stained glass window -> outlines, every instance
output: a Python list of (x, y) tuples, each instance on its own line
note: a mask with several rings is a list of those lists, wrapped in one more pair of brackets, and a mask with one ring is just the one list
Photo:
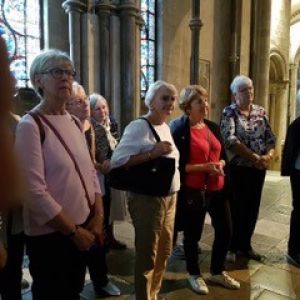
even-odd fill
[(6, 41), (11, 63), (11, 70), (14, 74), (17, 80), (17, 84), (20, 88), (28, 85), (29, 77), (29, 68), (33, 58), (40, 51), (41, 37), (40, 10), (40, 0), (0, 0), (0, 34)]
[(141, 97), (144, 98), (145, 94), (148, 89), (149, 85), (155, 81), (155, 72), (156, 50), (156, 28), (155, 24), (156, 18), (155, 14), (156, 2), (155, 0), (141, 0), (141, 13), (144, 21), (144, 25), (141, 32)]

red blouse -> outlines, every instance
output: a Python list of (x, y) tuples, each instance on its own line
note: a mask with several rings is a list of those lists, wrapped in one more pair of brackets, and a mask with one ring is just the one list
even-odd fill
[[(209, 162), (216, 162), (220, 161), (221, 145), (219, 141), (209, 129), (206, 125), (204, 128), (200, 129), (194, 128), (190, 128), (190, 137), (191, 135), (190, 144), (190, 154), (188, 164), (203, 164)], [(202, 189), (206, 186), (207, 190), (211, 191), (215, 191), (223, 189), (224, 184), (224, 176), (216, 175), (209, 175), (209, 173), (203, 172), (189, 172), (186, 176), (185, 182), (185, 186), (193, 188)]]

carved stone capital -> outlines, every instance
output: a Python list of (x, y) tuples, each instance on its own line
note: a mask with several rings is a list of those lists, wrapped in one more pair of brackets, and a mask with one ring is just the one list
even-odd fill
[(87, 12), (87, 7), (86, 3), (81, 2), (83, 1), (77, 0), (68, 0), (64, 2), (63, 1), (62, 6), (65, 11), (65, 13), (73, 12), (77, 12), (81, 14), (85, 12)]
[(97, 13), (111, 14), (112, 11), (116, 9), (116, 7), (111, 1), (105, 0), (98, 0), (96, 3), (94, 8)]
[(203, 25), (202, 21), (200, 20), (202, 19), (196, 18), (192, 18), (189, 23), (189, 26), (191, 30), (198, 30), (196, 29), (200, 30)]
[(117, 9), (121, 15), (125, 15), (138, 17), (139, 13), (139, 9), (136, 7), (134, 3), (126, 3), (128, 4), (123, 4), (119, 5)]
[(139, 27), (140, 30), (142, 30), (144, 25), (145, 25), (145, 22), (141, 14), (139, 13), (137, 13), (136, 18), (136, 23)]

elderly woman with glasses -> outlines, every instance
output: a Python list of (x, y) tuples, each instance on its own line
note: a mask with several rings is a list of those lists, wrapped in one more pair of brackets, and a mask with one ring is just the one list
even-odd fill
[[(77, 117), (81, 122), (89, 150), (96, 168), (99, 169), (100, 164), (96, 162), (96, 151), (95, 130), (90, 119), (90, 107), (88, 98), (83, 87), (75, 81), (72, 88), (72, 94), (66, 103), (66, 108), (69, 113)], [(94, 245), (89, 251), (87, 255), (87, 264), (93, 286), (97, 297), (110, 296), (120, 296), (120, 289), (110, 281), (108, 277), (108, 269), (106, 261), (106, 248), (102, 245)], [(99, 183), (103, 182), (103, 174), (98, 173)], [(105, 189), (103, 187), (103, 201), (104, 199), (104, 193)], [(104, 219), (106, 217), (104, 211)]]
[(94, 93), (89, 96), (91, 112), (91, 121), (95, 129), (96, 150), (95, 153), (96, 159), (99, 164), (99, 169), (104, 175), (105, 196), (103, 197), (105, 216), (104, 222), (106, 237), (106, 244), (110, 249), (121, 250), (126, 249), (126, 245), (115, 238), (113, 220), (114, 214), (113, 208), (117, 206), (119, 207), (119, 215), (125, 214), (121, 207), (125, 207), (125, 205), (122, 201), (125, 197), (121, 193), (111, 189), (109, 180), (110, 162), (111, 157), (117, 145), (119, 138), (118, 124), (112, 116), (110, 112), (107, 100), (101, 95)]
[(229, 253), (227, 257), (228, 261), (234, 262), (237, 254), (241, 255), (249, 259), (260, 261), (263, 257), (253, 249), (251, 244), (251, 240), (255, 227), (259, 211), (262, 191), (267, 168), (273, 156), (275, 145), (275, 137), (272, 131), (264, 108), (253, 103), (254, 99), (254, 90), (252, 81), (248, 76), (240, 75), (235, 77), (230, 86), (235, 101), (229, 106), (224, 109), (221, 124), (221, 131), (224, 143), (227, 150), (230, 161), (229, 165), (230, 177), (233, 195), (230, 203), (233, 223), (233, 235)]
[[(136, 249), (135, 268), (135, 292), (137, 300), (154, 300), (158, 299), (158, 295), (162, 284), (163, 276), (172, 247), (173, 228), (177, 195), (180, 185), (179, 173), (177, 168), (179, 155), (174, 143), (169, 127), (166, 123), (174, 109), (176, 101), (176, 96), (177, 92), (174, 86), (164, 81), (155, 81), (149, 88), (146, 94), (145, 103), (148, 108), (148, 113), (143, 117), (133, 121), (126, 127), (120, 142), (114, 152), (111, 160), (112, 168), (123, 166), (129, 167), (151, 161), (159, 157), (164, 156), (168, 157), (175, 161), (175, 172), (169, 174), (170, 178), (170, 186), (167, 195), (163, 196), (159, 196), (130, 192), (128, 194), (128, 207), (132, 218), (135, 231), (135, 245)], [(150, 128), (150, 123), (162, 141), (157, 142), (154, 133)]]
[(30, 79), (35, 89), (41, 97), (41, 102), (28, 114), (23, 117), (17, 129), (16, 142), (28, 183), (29, 191), (28, 199), (24, 202), (24, 219), (27, 249), (30, 262), (29, 267), (31, 275), (33, 279), (32, 290), (33, 299), (60, 299), (65, 300), (74, 299), (80, 299), (80, 293), (84, 285), (86, 265), (86, 252), (97, 242), (102, 241), (102, 223), (103, 213), (101, 192), (93, 163), (90, 156), (80, 122), (65, 111), (65, 105), (72, 92), (72, 85), (75, 74), (72, 62), (66, 54), (57, 50), (48, 50), (40, 54), (33, 60), (30, 70)]
[(220, 285), (230, 289), (239, 289), (240, 285), (237, 281), (228, 275), (224, 270), (224, 263), (229, 244), (231, 232), (228, 201), (227, 201), (224, 190), (224, 177), (225, 157), (218, 125), (206, 119), (208, 114), (208, 96), (207, 92), (203, 87), (195, 85), (189, 85), (180, 92), (179, 104), (184, 113), (182, 116), (172, 121), (170, 125), (173, 137), (180, 154), (180, 161), (179, 165), (181, 180), (181, 187), (178, 199), (180, 209), (176, 212), (183, 215), (181, 217), (184, 234), (184, 247), (186, 259), (186, 265), (189, 276), (188, 280), (193, 290), (199, 294), (208, 294), (208, 288), (201, 274), (198, 259), (198, 243), (201, 237), (206, 213), (210, 214), (215, 232), (215, 237), (213, 245), (209, 281)]

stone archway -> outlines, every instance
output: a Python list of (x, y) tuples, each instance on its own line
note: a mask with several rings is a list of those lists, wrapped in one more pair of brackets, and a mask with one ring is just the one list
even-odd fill
[(291, 77), (290, 75), (291, 84), (290, 91), (291, 89), (290, 96), (291, 116), (290, 120), (288, 121), (292, 122), (295, 118), (300, 116), (300, 94), (299, 81), (299, 77), (298, 72), (299, 74), (300, 54), (300, 46), (299, 46), (294, 57), (290, 59), (293, 61), (290, 65), (290, 70)]
[(272, 50), (270, 56), (269, 84), (269, 96), (268, 103), (266, 108), (268, 113), (271, 126), (277, 138), (277, 142), (275, 150), (275, 156), (270, 168), (274, 170), (279, 170), (281, 157), (282, 147), (284, 141), (287, 123), (288, 111), (288, 90), (287, 67), (286, 60), (280, 52), (276, 50)]

